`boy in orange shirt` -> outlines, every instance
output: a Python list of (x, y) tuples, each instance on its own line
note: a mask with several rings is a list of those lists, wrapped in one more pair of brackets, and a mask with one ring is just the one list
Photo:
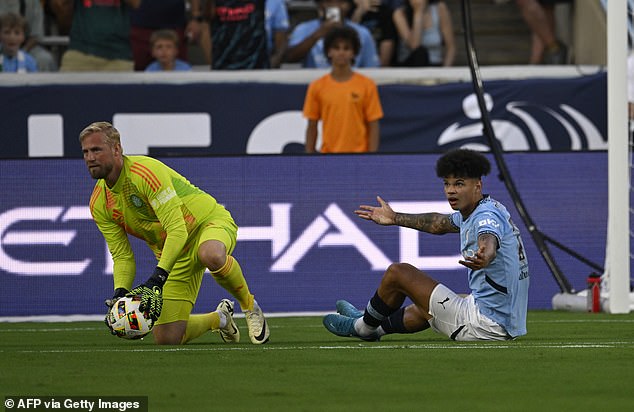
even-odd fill
[(321, 153), (377, 152), (379, 145), (379, 119), (384, 117), (376, 85), (372, 79), (353, 71), (352, 66), (360, 48), (360, 41), (355, 30), (348, 27), (334, 27), (324, 38), (324, 50), (328, 59), (331, 63), (331, 72), (314, 81), (309, 85), (304, 104), (303, 113), (308, 120), (305, 148), (307, 153), (315, 153), (318, 133), (318, 122), (323, 120)]

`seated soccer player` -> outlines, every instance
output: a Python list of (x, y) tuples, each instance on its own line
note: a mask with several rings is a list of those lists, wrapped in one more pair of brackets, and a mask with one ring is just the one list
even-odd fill
[[(330, 314), (324, 317), (323, 324), (331, 332), (339, 336), (360, 338), (366, 340), (378, 340), (384, 335), (394, 333), (413, 333), (430, 328), (455, 340), (506, 340), (525, 335), (529, 280), (528, 264), (520, 234), (505, 206), (483, 193), (482, 177), (490, 172), (490, 163), (481, 153), (458, 148), (447, 153), (437, 160), (436, 172), (443, 182), (445, 196), (455, 213), (449, 214), (432, 213), (408, 214), (395, 212), (384, 200), (378, 197), (379, 206), (362, 205), (355, 213), (362, 218), (383, 225), (396, 225), (434, 234), (459, 233), (462, 258), (459, 262), (467, 268), (467, 280), (471, 293), (465, 297), (460, 296), (424, 272), (407, 263), (395, 263), (389, 266), (382, 278), (379, 286), (363, 313), (344, 300), (336, 302), (338, 314)], [(406, 298), (410, 298), (413, 303), (403, 307)]]

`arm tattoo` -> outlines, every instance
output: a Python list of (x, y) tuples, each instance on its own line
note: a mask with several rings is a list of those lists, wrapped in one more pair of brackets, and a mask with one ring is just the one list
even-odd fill
[(408, 214), (400, 213), (396, 213), (394, 220), (396, 225), (415, 229), (421, 231), (434, 234), (457, 233), (459, 232), (459, 228), (455, 227), (452, 223), (449, 215), (438, 213)]

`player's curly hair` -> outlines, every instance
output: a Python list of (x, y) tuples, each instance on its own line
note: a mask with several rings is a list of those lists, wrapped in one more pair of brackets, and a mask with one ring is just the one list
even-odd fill
[(95, 122), (89, 125), (83, 129), (80, 133), (79, 137), (79, 141), (82, 142), (86, 136), (95, 133), (99, 132), (103, 133), (106, 138), (105, 142), (111, 146), (118, 143), (121, 143), (119, 131), (110, 123), (103, 121)]
[(489, 160), (485, 156), (478, 152), (466, 149), (454, 149), (449, 151), (439, 158), (436, 164), (436, 172), (438, 177), (443, 178), (451, 177), (460, 178), (480, 178), (488, 174), (491, 168)]

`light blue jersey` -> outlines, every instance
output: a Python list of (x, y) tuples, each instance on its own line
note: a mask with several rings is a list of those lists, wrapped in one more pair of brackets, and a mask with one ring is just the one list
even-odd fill
[(267, 34), (267, 45), (269, 53), (275, 50), (274, 37), (275, 33), (280, 31), (287, 32), (290, 28), (290, 22), (286, 5), (285, 0), (265, 0), (265, 23)]
[(468, 278), (470, 290), (481, 313), (503, 326), (512, 337), (517, 337), (526, 334), (526, 319), (528, 299), (529, 277), (528, 264), (522, 240), (518, 229), (514, 224), (506, 208), (498, 202), (486, 195), (471, 214), (464, 222), (460, 212), (452, 213), (451, 218), (453, 224), (460, 228), (461, 246), (461, 252), (463, 256), (473, 256), (478, 249), (478, 235), (489, 233), (496, 237), (498, 242), (498, 248), (496, 257), (487, 267), (479, 270), (469, 270)]
[[(354, 67), (379, 67), (379, 61), (377, 52), (375, 42), (369, 30), (361, 25), (346, 19), (345, 24), (355, 29), (359, 36), (361, 47), (358, 55), (355, 59)], [(324, 53), (324, 45), (323, 38), (320, 38), (311, 49), (303, 61), (303, 67), (308, 68), (326, 68), (330, 67), (330, 63)], [(313, 33), (318, 30), (322, 23), (320, 19), (313, 19), (298, 24), (294, 29), (289, 38), (289, 48), (296, 46)]]
[[(192, 71), (192, 66), (187, 62), (180, 59), (176, 59), (173, 71)], [(146, 67), (145, 72), (159, 72), (164, 71), (160, 63), (155, 60)]]
[(36, 61), (34, 57), (27, 52), (19, 50), (16, 56), (10, 56), (2, 54), (0, 48), (0, 72), (26, 73), (37, 72), (38, 70)]

